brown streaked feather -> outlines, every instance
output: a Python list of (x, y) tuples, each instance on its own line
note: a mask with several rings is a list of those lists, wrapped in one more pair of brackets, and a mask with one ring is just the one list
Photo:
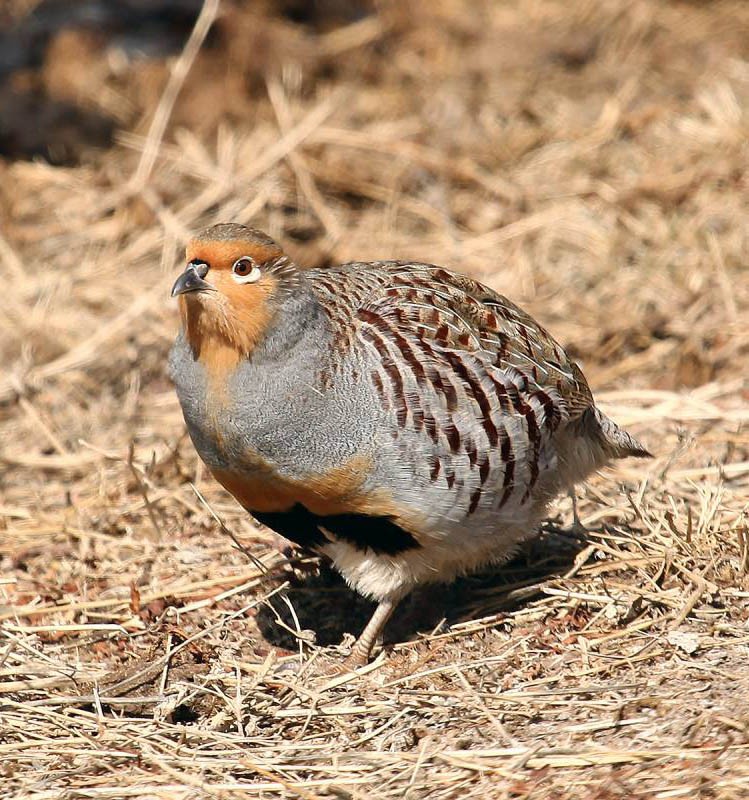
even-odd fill
[[(500, 509), (516, 494), (520, 505), (529, 500), (540, 477), (543, 447), (564, 420), (571, 423), (593, 405), (591, 392), (579, 369), (547, 331), (505, 297), (467, 277), (431, 265), (396, 262), (377, 262), (369, 264), (351, 264), (329, 271), (313, 271), (313, 283), (329, 319), (341, 361), (349, 346), (358, 341), (381, 363), (373, 383), (385, 409), (393, 414), (393, 437), (423, 428), (438, 449), (436, 457), (430, 461), (429, 479), (434, 484), (442, 475), (448, 487), (473, 486), (466, 502), (466, 514), (477, 511), (494, 465), (500, 464)], [(504, 418), (520, 419), (524, 430), (519, 438)], [(446, 462), (457, 459), (452, 467)]]
[[(541, 389), (555, 389), (564, 399), (570, 419), (580, 415), (594, 403), (589, 387), (578, 366), (568, 358), (563, 349), (544, 328), (507, 298), (468, 277), (441, 268), (420, 264), (394, 264), (388, 272), (392, 283), (380, 296), (371, 297), (359, 311), (359, 316), (369, 322), (377, 318), (394, 323), (399, 330), (409, 329), (422, 341), (455, 353), (480, 351), (492, 354), (497, 368), (514, 367)], [(377, 323), (381, 330), (384, 323)]]

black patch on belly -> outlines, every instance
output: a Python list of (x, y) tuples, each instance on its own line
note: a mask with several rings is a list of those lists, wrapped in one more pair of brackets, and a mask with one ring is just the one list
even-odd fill
[(305, 548), (314, 549), (329, 541), (320, 529), (323, 528), (337, 539), (348, 542), (361, 551), (371, 550), (377, 554), (394, 555), (420, 546), (412, 534), (404, 530), (387, 517), (377, 517), (360, 514), (316, 515), (299, 503), (285, 512), (259, 512), (250, 510), (251, 515), (260, 522), (286, 538)]

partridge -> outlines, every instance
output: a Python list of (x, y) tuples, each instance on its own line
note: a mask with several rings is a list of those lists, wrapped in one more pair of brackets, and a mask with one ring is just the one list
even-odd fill
[(237, 224), (218, 224), (203, 232), (187, 245), (187, 265), (171, 291), (178, 298), (182, 327), (170, 355), (170, 370), (193, 445), (214, 476), (255, 519), (293, 542), (327, 556), (351, 587), (379, 604), (352, 650), (351, 662), (363, 663), (400, 600), (419, 584), (445, 580), (510, 557), (518, 544), (535, 533), (552, 499), (613, 459), (650, 453), (597, 408), (583, 373), (548, 332), (511, 301), (475, 280), (441, 267), (409, 261), (354, 262), (328, 268), (301, 269), (264, 232)]

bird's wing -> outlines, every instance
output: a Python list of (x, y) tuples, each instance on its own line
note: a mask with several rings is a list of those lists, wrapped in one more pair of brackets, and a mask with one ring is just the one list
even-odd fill
[(527, 314), (505, 297), (476, 281), (446, 269), (424, 264), (390, 263), (379, 265), (389, 278), (361, 304), (357, 313), (362, 324), (373, 328), (393, 339), (408, 363), (421, 359), (431, 363), (435, 359), (450, 364), (462, 382), (470, 384), (473, 380), (467, 365), (483, 364), (489, 378), (509, 375), (522, 393), (533, 393), (553, 413), (569, 420), (582, 415), (593, 403), (591, 391), (581, 371), (549, 333)]

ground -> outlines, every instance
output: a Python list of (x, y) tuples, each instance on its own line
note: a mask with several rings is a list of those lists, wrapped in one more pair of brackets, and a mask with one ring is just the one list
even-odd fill
[[(16, 147), (0, 160), (0, 271), (3, 289), (0, 391), (0, 770), (4, 798), (433, 798), (743, 798), (749, 794), (749, 530), (749, 332), (748, 139), (749, 126), (749, 7), (740, 2), (468, 2), (297, 3), (223, 3), (209, 36), (210, 1), (188, 46), (138, 59), (108, 33), (76, 29), (54, 33), (40, 60), (13, 75), (13, 89), (70, 103), (77, 109), (65, 151), (38, 145), (51, 164)], [(573, 530), (570, 499), (560, 498), (541, 534), (507, 569), (466, 579), (404, 605), (377, 660), (357, 674), (332, 675), (344, 634), (359, 632), (368, 611), (325, 567), (304, 554), (283, 552), (207, 475), (188, 440), (164, 363), (178, 323), (170, 291), (189, 232), (217, 220), (251, 221), (278, 238), (303, 265), (392, 257), (430, 260), (469, 273), (516, 300), (552, 331), (581, 364), (602, 408), (653, 449), (653, 461), (623, 461), (577, 490), (585, 535)], [(112, 137), (87, 139), (87, 113), (114, 125)], [(19, 19), (34, 2), (9, 5)], [(45, 139), (44, 119), (26, 127)]]

